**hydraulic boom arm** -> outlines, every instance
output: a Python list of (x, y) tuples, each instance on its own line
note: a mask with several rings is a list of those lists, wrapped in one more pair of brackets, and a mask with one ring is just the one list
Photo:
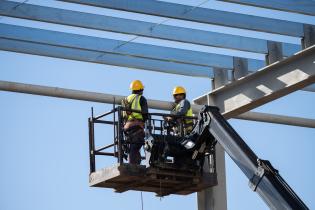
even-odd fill
[[(206, 106), (200, 111), (197, 129), (194, 129), (195, 134), (199, 132), (204, 132), (208, 129), (210, 133), (222, 146), (228, 154), (248, 178), (250, 187), (259, 194), (266, 203), (271, 209), (292, 209), (296, 210), (309, 209), (298, 196), (290, 187), (280, 175), (277, 170), (273, 168), (269, 161), (259, 159), (256, 155), (236, 132), (220, 113), (218, 107)], [(207, 128), (207, 129), (200, 129), (200, 127)], [(203, 133), (199, 133), (201, 136)]]

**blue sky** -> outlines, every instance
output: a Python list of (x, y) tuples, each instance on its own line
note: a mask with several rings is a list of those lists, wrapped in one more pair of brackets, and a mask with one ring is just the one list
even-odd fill
[[(35, 210), (90, 209), (94, 208), (111, 209), (140, 209), (140, 192), (128, 192), (121, 194), (114, 193), (111, 189), (93, 188), (88, 187), (89, 164), (88, 159), (88, 138), (87, 119), (90, 114), (90, 107), (94, 106), (98, 114), (111, 108), (111, 105), (4, 92), (0, 92), (0, 128), (0, 164), (2, 173), (0, 175), (0, 209), (9, 210)], [(125, 95), (129, 93), (128, 87), (131, 80), (136, 79), (142, 80), (146, 86), (145, 97), (171, 101), (171, 89), (177, 85), (184, 85), (188, 91), (188, 98), (192, 99), (210, 90), (210, 79), (189, 77), (89, 63), (0, 51), (0, 80), (4, 80), (28, 83)], [(311, 209), (315, 208), (315, 184), (312, 180), (315, 174), (314, 164), (315, 154), (314, 129), (237, 120), (229, 120), (234, 127), (259, 157), (270, 160), (275, 167)], [(258, 195), (249, 189), (247, 179), (227, 155), (226, 159), (228, 202), (228, 208), (233, 210), (248, 209), (268, 209)], [(258, 111), (311, 118), (315, 118), (314, 106), (315, 94), (308, 92), (299, 91), (290, 95), (258, 108)], [(196, 194), (185, 196), (169, 196), (160, 200), (151, 193), (144, 193), (144, 209), (157, 210), (162, 208), (166, 210), (179, 209), (196, 209)], [(89, 35), (127, 40), (133, 37), (124, 35), (70, 27), (66, 27), (2, 17), (0, 22)], [(81, 7), (50, 1), (31, 1), (33, 3), (73, 9), (101, 14), (108, 14), (136, 19), (143, 16), (109, 10), (86, 7)], [(253, 13), (265, 16), (274, 14), (267, 10), (254, 10), (250, 7), (228, 6), (222, 7), (223, 3), (209, 1), (204, 7), (237, 11), (245, 13)], [(213, 26), (171, 20), (166, 23), (172, 25), (182, 24), (186, 27), (196, 27), (204, 29), (245, 35), (245, 31)], [(135, 41), (145, 43), (153, 43), (157, 45), (199, 49), (197, 45), (185, 45), (140, 37)], [(283, 12), (277, 14), (279, 18), (315, 24), (314, 18), (301, 15), (293, 15)], [(247, 35), (260, 38), (267, 36), (272, 40), (282, 39), (290, 43), (299, 43), (297, 38), (246, 32)], [(100, 127), (97, 134), (99, 145), (112, 140), (112, 130), (108, 128), (104, 129)], [(239, 52), (208, 47), (205, 51), (234, 55)], [(109, 165), (113, 160), (100, 160), (99, 168)], [(262, 59), (264, 56), (250, 53), (246, 57)], [(163, 19), (146, 16), (148, 21), (158, 22)], [(194, 0), (180, 2), (194, 4)]]

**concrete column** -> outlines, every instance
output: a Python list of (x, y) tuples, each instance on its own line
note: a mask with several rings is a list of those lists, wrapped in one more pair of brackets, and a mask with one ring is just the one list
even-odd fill
[(282, 46), (282, 44), (278, 42), (271, 41), (267, 41), (268, 53), (266, 56), (266, 65), (268, 65), (281, 60), (283, 59)]
[[(218, 181), (218, 185), (214, 187), (205, 190), (201, 192), (197, 193), (198, 210), (227, 210), (227, 203), (226, 184), (225, 161), (225, 153), (221, 145), (217, 143), (216, 148), (216, 166)], [(228, 74), (227, 70), (221, 69), (214, 69), (214, 88), (217, 88), (227, 83), (228, 81)], [(208, 163), (205, 163), (205, 170), (207, 170)]]
[(222, 86), (223, 86), (228, 83), (228, 70), (218, 68), (214, 68), (214, 88), (216, 89)]
[(247, 75), (248, 73), (248, 60), (244, 58), (234, 57), (233, 60), (233, 80), (236, 80)]
[(309, 47), (315, 44), (315, 26), (304, 24), (304, 37), (302, 39), (302, 48), (304, 49)]

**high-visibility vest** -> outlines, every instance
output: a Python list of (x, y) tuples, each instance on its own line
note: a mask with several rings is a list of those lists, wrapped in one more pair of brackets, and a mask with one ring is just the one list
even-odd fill
[[(194, 116), (193, 115), (193, 112), (191, 106), (190, 107), (186, 113), (185, 116), (190, 117)], [(179, 110), (180, 108), (180, 103), (179, 103), (175, 106), (174, 110), (176, 114)], [(185, 124), (192, 124), (193, 122), (193, 120), (191, 119), (185, 119)]]
[[(137, 94), (132, 94), (127, 97), (127, 99), (128, 103), (132, 103), (131, 104), (130, 108), (133, 110), (136, 110), (141, 111), (141, 107), (140, 102), (141, 95)], [(143, 117), (141, 113), (133, 112), (132, 111), (130, 115), (128, 115), (127, 120), (132, 120), (134, 119), (143, 120)]]

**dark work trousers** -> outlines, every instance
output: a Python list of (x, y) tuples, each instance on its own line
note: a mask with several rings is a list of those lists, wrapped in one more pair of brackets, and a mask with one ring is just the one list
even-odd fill
[(130, 126), (125, 132), (130, 146), (129, 151), (129, 163), (131, 164), (135, 164), (139, 165), (141, 162), (141, 153), (140, 153), (142, 145), (144, 144), (144, 138), (145, 136), (143, 128), (137, 125), (135, 126)]
[(135, 164), (140, 165), (141, 161), (141, 155), (140, 151), (142, 146), (142, 144), (136, 143), (131, 143), (130, 145), (129, 162), (131, 164)]

